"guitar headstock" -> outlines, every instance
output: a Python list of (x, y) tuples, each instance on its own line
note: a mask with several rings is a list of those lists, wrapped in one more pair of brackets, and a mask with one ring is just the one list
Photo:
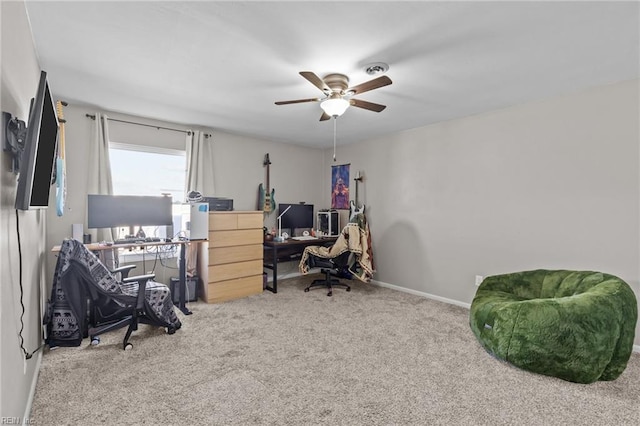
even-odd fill
[(64, 119), (63, 108), (67, 106), (68, 104), (67, 102), (58, 100), (57, 102), (56, 100), (56, 108), (57, 116), (59, 123), (63, 124), (66, 123), (66, 119)]
[(263, 164), (263, 166), (266, 166), (271, 164), (269, 157), (269, 156), (268, 152), (265, 156)]

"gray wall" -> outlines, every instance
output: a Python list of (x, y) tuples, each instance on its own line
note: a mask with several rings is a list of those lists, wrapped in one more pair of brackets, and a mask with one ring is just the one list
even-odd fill
[[(0, 244), (1, 258), (0, 323), (0, 417), (23, 417), (27, 408), (31, 389), (35, 385), (41, 352), (29, 360), (25, 360), (20, 345), (19, 333), (21, 326), (20, 283), (18, 247), (18, 238), (16, 228), (16, 213), (14, 209), (16, 177), (10, 170), (10, 157), (2, 151), (0, 166)], [(23, 2), (0, 2), (1, 26), (1, 109), (27, 122), (30, 100), (36, 93), (40, 71)], [(44, 283), (45, 216), (43, 211), (18, 212), (22, 256), (22, 284), (24, 291), (22, 299), (25, 308), (23, 336), (25, 349), (30, 352), (37, 348), (41, 341), (40, 313), (41, 287)], [(4, 127), (0, 134), (0, 139), (4, 145), (5, 136)]]
[[(475, 275), (485, 276), (521, 270), (546, 268), (598, 270), (616, 275), (627, 281), (640, 297), (640, 232), (639, 81), (635, 80), (462, 119), (441, 123), (338, 148), (338, 164), (351, 163), (352, 171), (361, 170), (366, 177), (359, 196), (366, 205), (371, 228), (378, 281), (465, 304), (470, 303), (475, 293)], [(327, 167), (324, 179), (324, 193), (329, 194), (330, 171)], [(332, 150), (325, 150), (325, 162), (330, 162)], [(636, 330), (635, 344), (640, 344), (640, 329)]]

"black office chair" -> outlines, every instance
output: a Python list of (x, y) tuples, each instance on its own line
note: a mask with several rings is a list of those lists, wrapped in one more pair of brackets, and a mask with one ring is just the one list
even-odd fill
[[(119, 278), (120, 280), (128, 278), (129, 273), (132, 269), (136, 268), (136, 265), (125, 265), (116, 268), (112, 270), (110, 270), (111, 274), (115, 276), (117, 280)], [(119, 276), (117, 275), (120, 274)]]
[(334, 258), (324, 258), (313, 255), (310, 255), (308, 261), (308, 266), (311, 268), (321, 267), (321, 273), (325, 274), (324, 279), (316, 279), (303, 290), (307, 293), (311, 288), (320, 286), (325, 287), (329, 290), (326, 296), (332, 296), (333, 287), (337, 286), (346, 288), (347, 292), (351, 291), (351, 287), (348, 285), (339, 281), (338, 278), (351, 279), (352, 275), (348, 270), (348, 266), (349, 256), (352, 254), (348, 251), (346, 251)]
[[(133, 331), (137, 330), (139, 322), (167, 328), (168, 334), (172, 334), (182, 326), (174, 311), (171, 294), (167, 286), (153, 281), (154, 274), (118, 279), (81, 243), (75, 240), (67, 239), (62, 243), (55, 271), (49, 310), (46, 320), (48, 333), (47, 342), (50, 347), (61, 346), (80, 346), (83, 337), (90, 336), (92, 345), (99, 343), (101, 334), (117, 329), (128, 326), (123, 342), (123, 350), (133, 347), (128, 341)], [(128, 266), (116, 271), (126, 275), (132, 267)]]

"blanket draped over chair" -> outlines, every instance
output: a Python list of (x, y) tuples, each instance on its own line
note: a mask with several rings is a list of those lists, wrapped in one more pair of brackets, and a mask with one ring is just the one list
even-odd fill
[[(86, 334), (88, 325), (87, 312), (88, 285), (96, 286), (101, 293), (107, 295), (127, 295), (135, 298), (138, 291), (138, 282), (124, 283), (117, 280), (98, 258), (81, 243), (72, 239), (65, 239), (61, 246), (56, 266), (47, 314), (44, 322), (47, 327), (47, 343), (51, 346), (79, 346)], [(147, 315), (151, 315), (156, 323), (161, 326), (180, 328), (181, 324), (174, 311), (174, 307), (168, 287), (163, 284), (150, 281), (146, 285), (145, 298), (145, 311)]]
[(309, 270), (308, 260), (311, 255), (323, 258), (334, 258), (347, 251), (351, 252), (355, 256), (351, 256), (349, 267), (349, 272), (358, 279), (364, 282), (369, 282), (371, 279), (375, 270), (374, 266), (370, 230), (365, 215), (361, 213), (352, 218), (348, 224), (343, 228), (338, 238), (331, 247), (317, 246), (306, 246), (299, 264), (299, 269), (302, 274), (307, 274)]

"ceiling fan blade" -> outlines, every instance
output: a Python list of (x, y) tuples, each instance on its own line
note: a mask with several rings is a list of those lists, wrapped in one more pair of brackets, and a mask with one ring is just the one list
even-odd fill
[(310, 98), (306, 99), (293, 100), (285, 101), (278, 101), (274, 103), (277, 105), (282, 105), (299, 103), (310, 102), (317, 102), (321, 100), (320, 98)]
[(330, 116), (325, 112), (324, 111), (319, 121), (323, 121), (330, 120), (331, 116)]
[(351, 88), (347, 89), (347, 92), (353, 92), (353, 94), (360, 94), (365, 92), (392, 84), (392, 82), (390, 78), (386, 76), (382, 76), (377, 78), (360, 84)]
[(314, 73), (309, 71), (301, 71), (303, 72), (298, 73), (310, 82), (319, 89), (325, 93), (331, 93), (331, 90), (326, 84), (323, 80)]
[(380, 112), (384, 110), (387, 106), (383, 105), (366, 101), (355, 99), (351, 99), (350, 102), (351, 105), (357, 107), (365, 109), (376, 112)]

